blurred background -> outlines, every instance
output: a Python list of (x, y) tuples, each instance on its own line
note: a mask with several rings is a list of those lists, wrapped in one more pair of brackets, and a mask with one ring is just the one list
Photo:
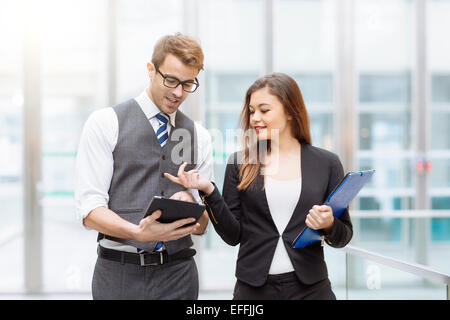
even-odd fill
[[(298, 82), (311, 118), (313, 144), (338, 154), (346, 171), (375, 169), (376, 173), (351, 206), (354, 235), (351, 245), (410, 263), (423, 265), (445, 274), (450, 274), (450, 57), (450, 0), (105, 0), (0, 0), (0, 299), (52, 298), (61, 299), (91, 299), (91, 282), (96, 256), (96, 232), (84, 229), (74, 213), (74, 166), (81, 130), (91, 112), (139, 95), (147, 84), (146, 62), (150, 60), (155, 41), (164, 34), (181, 32), (199, 39), (205, 54), (205, 70), (199, 74), (200, 88), (184, 103), (183, 111), (209, 129), (226, 135), (226, 129), (236, 129), (246, 89), (258, 77), (275, 71), (288, 73)], [(338, 299), (445, 299), (447, 287), (326, 246), (325, 255), (333, 288)], [(234, 273), (238, 247), (228, 247), (210, 226), (206, 235), (194, 239), (198, 254), (196, 258), (200, 274), (200, 299), (231, 299), (235, 280)], [(222, 187), (226, 158), (240, 146), (229, 142), (225, 147), (216, 141), (214, 153), (216, 183)]]

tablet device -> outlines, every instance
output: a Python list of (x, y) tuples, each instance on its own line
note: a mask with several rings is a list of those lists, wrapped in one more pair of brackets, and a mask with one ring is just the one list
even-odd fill
[(205, 205), (201, 204), (166, 198), (158, 196), (154, 196), (150, 202), (144, 214), (143, 219), (158, 209), (162, 211), (162, 213), (158, 221), (162, 223), (170, 223), (180, 219), (187, 218), (195, 218), (195, 222), (183, 225), (183, 227), (192, 225), (196, 223), (201, 216), (205, 210)]

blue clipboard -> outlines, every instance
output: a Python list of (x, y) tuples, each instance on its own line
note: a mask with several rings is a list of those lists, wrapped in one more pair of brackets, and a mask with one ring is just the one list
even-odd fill
[[(333, 209), (333, 214), (336, 218), (340, 216), (373, 174), (376, 170), (366, 170), (368, 171), (348, 172), (337, 186), (330, 194), (324, 204), (329, 206)], [(306, 226), (297, 236), (291, 245), (295, 248), (300, 248), (317, 242), (322, 240), (322, 238), (317, 231)]]

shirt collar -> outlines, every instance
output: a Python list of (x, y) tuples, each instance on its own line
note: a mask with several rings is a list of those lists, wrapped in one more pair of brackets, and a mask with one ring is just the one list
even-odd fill
[[(139, 96), (135, 98), (136, 101), (140, 106), (144, 113), (148, 120), (154, 117), (159, 113), (161, 112), (159, 109), (153, 102), (150, 98), (147, 93), (147, 90), (144, 90)], [(172, 127), (175, 127), (175, 122), (177, 110), (171, 114), (168, 114), (170, 119), (170, 123)]]

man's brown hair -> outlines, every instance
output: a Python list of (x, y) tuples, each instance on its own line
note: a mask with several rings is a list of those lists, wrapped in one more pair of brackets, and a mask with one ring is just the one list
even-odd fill
[(203, 70), (204, 55), (200, 45), (195, 39), (177, 32), (175, 35), (166, 35), (159, 39), (155, 45), (152, 58), (152, 63), (157, 67), (161, 66), (161, 65), (168, 54), (172, 54), (182, 61), (186, 65), (197, 68), (198, 71)]

